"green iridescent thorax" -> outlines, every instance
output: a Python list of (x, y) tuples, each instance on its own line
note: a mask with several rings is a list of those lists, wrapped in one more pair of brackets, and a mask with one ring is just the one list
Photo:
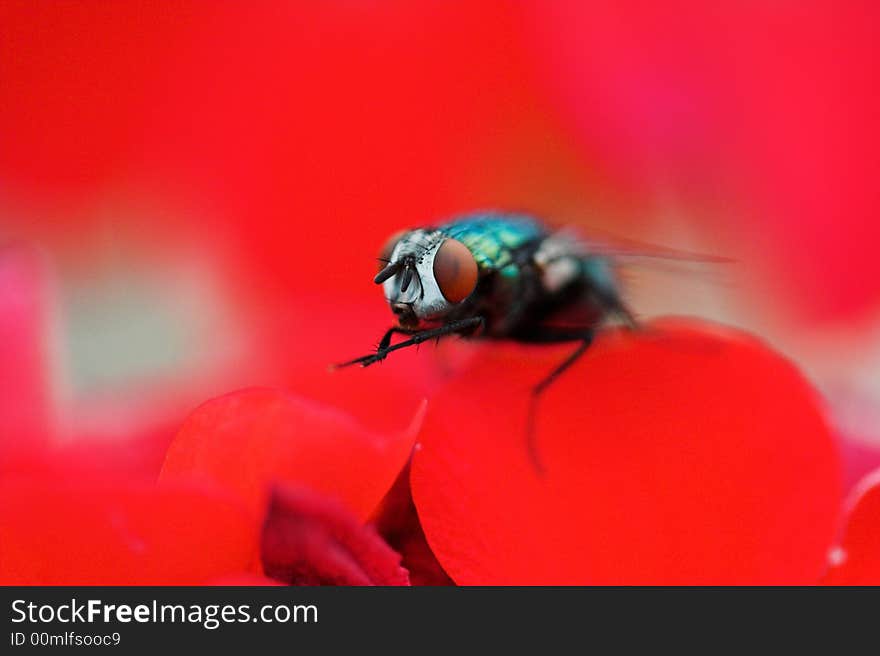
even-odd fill
[(546, 229), (534, 220), (524, 215), (506, 214), (486, 212), (461, 217), (452, 222), (439, 226), (438, 229), (446, 235), (465, 244), (472, 253), (480, 269), (500, 270), (503, 275), (516, 275), (517, 271), (513, 261), (512, 252), (529, 243), (546, 237)]

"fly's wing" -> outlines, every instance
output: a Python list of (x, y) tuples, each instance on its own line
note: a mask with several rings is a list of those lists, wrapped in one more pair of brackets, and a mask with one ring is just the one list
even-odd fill
[(659, 290), (661, 296), (663, 286), (671, 286), (681, 294), (688, 296), (699, 293), (716, 296), (719, 289), (728, 285), (733, 270), (728, 266), (737, 263), (734, 258), (710, 254), (700, 253), (611, 236), (591, 235), (580, 240), (582, 247), (594, 257), (600, 257), (612, 263), (616, 277), (629, 293), (634, 293), (639, 288)]
[(735, 263), (734, 259), (721, 256), (698, 253), (662, 246), (600, 233), (592, 230), (589, 234), (567, 228), (554, 232), (551, 238), (562, 243), (567, 243), (570, 250), (585, 256), (602, 257), (622, 262), (635, 261), (653, 262), (665, 268), (678, 265), (686, 268), (690, 265), (714, 265)]
[[(572, 229), (562, 229), (549, 235), (535, 255), (535, 262), (542, 268), (545, 282), (549, 289), (560, 288), (571, 278), (573, 268), (579, 265), (593, 292), (592, 297), (570, 305), (555, 320), (586, 325), (612, 316), (632, 325), (634, 318), (628, 307), (636, 308), (638, 315), (658, 313), (703, 313), (706, 306), (718, 301), (717, 276), (721, 271), (720, 265), (734, 262), (730, 258), (701, 254), (595, 233), (586, 234)], [(675, 274), (673, 278), (663, 274)]]

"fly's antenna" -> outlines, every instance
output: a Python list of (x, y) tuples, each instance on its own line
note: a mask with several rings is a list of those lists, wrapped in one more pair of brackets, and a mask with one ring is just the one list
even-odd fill
[(412, 256), (407, 256), (397, 261), (389, 264), (385, 267), (375, 276), (374, 281), (377, 284), (381, 284), (399, 273), (402, 273), (400, 288), (400, 292), (406, 292), (415, 276), (420, 289), (420, 294), (423, 299), (424, 295), (424, 288), (415, 263), (415, 258)]
[(413, 270), (415, 274), (420, 290), (420, 299), (424, 299), (424, 295), (425, 293), (424, 289), (424, 285), (422, 284), (421, 277), (417, 269), (414, 268)]
[(398, 273), (403, 266), (403, 262), (397, 261), (398, 262), (391, 263), (380, 271), (374, 278), (374, 284), (381, 284)]
[(401, 280), (401, 284), (400, 289), (401, 293), (406, 292), (412, 280), (413, 274), (413, 267), (411, 263), (407, 262), (404, 266)]

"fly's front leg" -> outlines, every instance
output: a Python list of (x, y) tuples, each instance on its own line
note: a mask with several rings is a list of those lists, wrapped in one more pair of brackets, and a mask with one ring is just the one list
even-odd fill
[[(397, 326), (391, 326), (383, 335), (379, 342), (373, 355), (377, 357), (376, 361), (383, 360), (387, 352), (394, 334), (412, 334), (412, 332)], [(362, 358), (358, 358), (347, 362), (331, 365), (331, 370), (346, 367), (358, 363), (371, 356), (363, 356)]]
[[(382, 353), (385, 354), (390, 346), (391, 340), (394, 334), (410, 335), (414, 333), (410, 330), (408, 330), (395, 326), (388, 329), (380, 341), (376, 349), (376, 354)], [(381, 357), (384, 358), (384, 355)]]
[[(453, 334), (469, 334), (484, 324), (484, 319), (480, 317), (473, 317), (455, 321), (440, 327), (413, 333), (395, 327), (389, 330), (382, 339), (376, 353), (358, 358), (336, 365), (336, 369), (356, 364), (366, 367), (382, 360), (391, 352), (421, 343), (425, 341)], [(390, 344), (391, 337), (396, 332), (411, 335), (409, 339), (394, 345)]]

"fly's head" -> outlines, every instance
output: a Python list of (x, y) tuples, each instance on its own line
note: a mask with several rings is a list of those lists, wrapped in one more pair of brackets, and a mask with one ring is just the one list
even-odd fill
[(475, 290), (478, 276), (478, 268), (472, 253), (462, 242), (449, 238), (437, 231), (418, 229), (394, 235), (387, 243), (380, 258), (382, 268), (373, 281), (382, 285), (391, 308), (402, 328), (412, 330), (438, 323)]

